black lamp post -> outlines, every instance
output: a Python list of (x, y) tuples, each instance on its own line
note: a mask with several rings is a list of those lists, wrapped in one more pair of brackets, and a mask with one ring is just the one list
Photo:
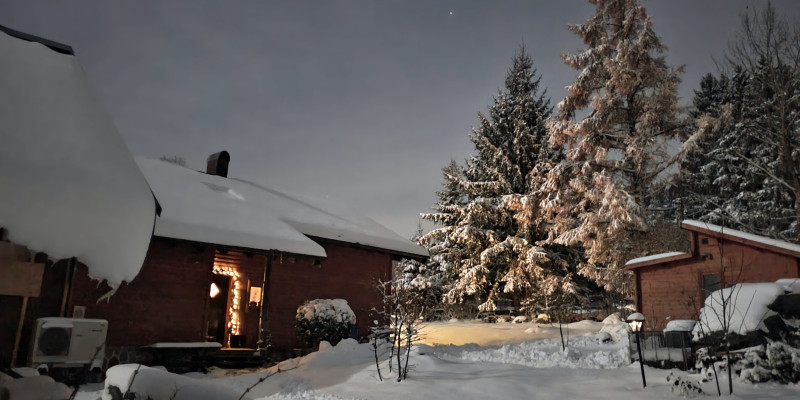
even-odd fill
[(638, 355), (641, 371), (643, 387), (646, 387), (646, 382), (644, 370), (643, 365), (643, 359), (640, 341), (641, 338), (640, 335), (645, 318), (643, 314), (637, 312), (630, 315), (627, 319), (632, 331), (635, 335), (636, 339)]

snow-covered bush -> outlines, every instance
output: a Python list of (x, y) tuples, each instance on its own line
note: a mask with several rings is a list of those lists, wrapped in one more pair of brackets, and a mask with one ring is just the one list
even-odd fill
[(744, 359), (739, 362), (737, 369), (741, 368), (740, 374), (740, 378), (744, 381), (755, 383), (771, 381), (776, 381), (782, 383), (795, 383), (800, 381), (800, 350), (779, 342), (767, 343), (766, 352), (761, 351), (763, 347), (749, 351), (745, 355)]
[(348, 336), (350, 326), (356, 323), (356, 316), (345, 299), (316, 299), (304, 302), (297, 310), (296, 319), (296, 329), (298, 337), (302, 343), (312, 346), (321, 341), (327, 341), (334, 345)]
[(394, 268), (392, 281), (378, 283), (377, 289), (382, 298), (382, 309), (373, 311), (376, 319), (371, 329), (377, 370), (379, 379), (383, 379), (378, 353), (379, 341), (386, 337), (390, 340), (391, 350), (388, 370), (392, 371), (392, 364), (396, 362), (397, 382), (401, 381), (406, 378), (409, 368), (409, 361), (414, 343), (419, 339), (418, 331), (423, 321), (434, 313), (438, 303), (436, 291), (436, 277), (426, 264), (413, 260), (403, 259)]
[(702, 383), (708, 380), (701, 375), (697, 374), (683, 374), (673, 370), (668, 375), (666, 378), (667, 382), (672, 383), (671, 391), (684, 397), (694, 397), (697, 395), (704, 394), (702, 387)]

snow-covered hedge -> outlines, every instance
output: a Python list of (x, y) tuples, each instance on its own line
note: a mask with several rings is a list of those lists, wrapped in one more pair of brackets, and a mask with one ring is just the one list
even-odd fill
[(296, 319), (297, 323), (296, 327), (298, 337), (302, 343), (311, 346), (321, 341), (328, 341), (334, 345), (348, 336), (350, 326), (356, 323), (356, 316), (345, 299), (315, 299), (304, 303), (297, 310)]

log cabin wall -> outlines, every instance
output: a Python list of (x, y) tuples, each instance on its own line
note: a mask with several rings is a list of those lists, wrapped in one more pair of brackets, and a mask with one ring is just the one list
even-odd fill
[(138, 275), (132, 282), (121, 284), (116, 292), (107, 300), (97, 301), (111, 288), (89, 278), (86, 266), (79, 267), (73, 280), (66, 316), (71, 316), (75, 306), (86, 306), (85, 317), (105, 319), (109, 321), (107, 344), (111, 346), (141, 346), (159, 342), (198, 342), (204, 340), (203, 328), (214, 253), (214, 248), (195, 243), (153, 237), (144, 263)]
[(372, 320), (377, 319), (369, 312), (373, 308), (381, 308), (382, 300), (377, 289), (378, 282), (390, 279), (393, 256), (387, 253), (314, 238), (326, 250), (327, 258), (318, 266), (310, 259), (291, 259), (286, 257), (273, 263), (268, 310), (270, 318), (269, 327), (273, 345), (278, 348), (292, 348), (300, 345), (295, 332), (295, 324), (296, 310), (304, 301), (319, 298), (330, 299), (339, 298), (346, 299), (355, 313), (359, 337), (367, 336)]
[[(98, 298), (110, 290), (108, 286), (91, 280), (84, 265), (79, 267), (73, 280), (67, 316), (71, 316), (75, 306), (86, 306), (85, 317), (109, 320), (108, 345), (114, 347), (142, 346), (158, 342), (196, 342), (205, 340), (206, 310), (214, 259), (220, 249), (190, 242), (172, 240), (156, 237), (152, 241), (144, 264), (139, 274), (131, 283), (123, 283), (108, 301), (97, 302)], [(294, 330), (296, 310), (304, 301), (319, 298), (345, 298), (356, 315), (360, 336), (368, 335), (372, 317), (370, 310), (381, 306), (381, 298), (376, 287), (378, 282), (390, 279), (393, 256), (386, 252), (315, 238), (326, 250), (328, 257), (321, 261), (306, 257), (276, 254), (273, 258), (271, 282), (268, 292), (269, 329), (273, 346), (284, 349), (300, 346)], [(240, 333), (245, 335), (245, 347), (257, 347), (260, 310), (259, 305), (249, 303), (249, 291), (252, 286), (262, 287), (267, 256), (222, 249), (227, 258), (237, 260), (242, 286)]]
[(790, 256), (773, 252), (767, 249), (739, 243), (691, 231), (695, 252), (692, 258), (662, 263), (636, 269), (638, 294), (637, 309), (647, 317), (648, 328), (663, 329), (669, 320), (684, 319), (696, 319), (705, 299), (703, 288), (704, 276), (717, 275), (725, 287), (736, 283), (757, 282), (773, 282), (782, 278), (800, 278), (800, 259)]

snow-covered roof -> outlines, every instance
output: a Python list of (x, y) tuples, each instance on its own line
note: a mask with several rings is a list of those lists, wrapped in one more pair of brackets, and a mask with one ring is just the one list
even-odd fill
[(156, 223), (155, 232), (157, 236), (254, 249), (275, 250), (321, 257), (326, 256), (324, 249), (307, 236), (334, 240), (377, 248), (399, 253), (427, 257), (427, 251), (370, 219), (350, 213), (346, 210), (321, 200), (292, 195), (248, 181), (207, 174), (162, 161), (137, 157), (137, 161), (162, 207), (162, 213)]
[(680, 223), (682, 228), (697, 231), (704, 231), (724, 236), (735, 241), (747, 244), (754, 244), (773, 249), (781, 253), (788, 254), (796, 256), (800, 256), (800, 245), (780, 240), (744, 232), (704, 222), (693, 220), (684, 220)]
[(37, 42), (18, 39), (0, 31), (0, 170), (0, 227), (8, 228), (10, 240), (34, 250), (45, 252), (54, 259), (76, 257), (88, 266), (90, 275), (114, 285), (124, 280), (130, 281), (137, 275), (143, 263), (153, 230), (156, 206), (148, 185), (107, 113), (93, 91), (76, 56), (59, 53)]
[(667, 252), (633, 259), (626, 262), (625, 267), (627, 269), (633, 269), (646, 266), (663, 263), (670, 261), (680, 260), (690, 258), (691, 254), (683, 252)]

